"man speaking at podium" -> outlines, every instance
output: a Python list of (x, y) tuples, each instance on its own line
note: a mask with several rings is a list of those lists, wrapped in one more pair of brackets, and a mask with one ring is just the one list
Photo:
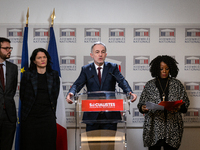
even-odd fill
[[(74, 103), (72, 102), (71, 97), (80, 91), (86, 83), (87, 91), (87, 92), (100, 91), (115, 91), (116, 82), (117, 82), (119, 87), (123, 89), (123, 92), (128, 93), (132, 96), (131, 102), (135, 101), (137, 97), (137, 95), (133, 94), (133, 93), (128, 83), (120, 72), (118, 68), (117, 64), (109, 62), (105, 62), (105, 59), (107, 55), (106, 48), (105, 44), (101, 42), (97, 42), (92, 45), (91, 50), (90, 56), (93, 58), (94, 62), (90, 64), (83, 66), (80, 74), (78, 78), (74, 83), (70, 89), (68, 94), (66, 98), (66, 101), (70, 104)], [(83, 120), (96, 120), (104, 118), (107, 119), (117, 119), (117, 120), (121, 119), (121, 117), (120, 112), (107, 112), (103, 113), (95, 112), (85, 112), (83, 116)], [(117, 123), (105, 123), (101, 124), (95, 123), (88, 123), (90, 124), (86, 124), (86, 131), (98, 130), (102, 129), (111, 130), (117, 130)]]

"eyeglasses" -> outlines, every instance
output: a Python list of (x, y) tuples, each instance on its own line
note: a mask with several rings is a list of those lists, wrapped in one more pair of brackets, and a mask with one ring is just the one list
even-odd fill
[(13, 48), (14, 47), (0, 47), (1, 48), (6, 50), (7, 51), (11, 50), (12, 52)]

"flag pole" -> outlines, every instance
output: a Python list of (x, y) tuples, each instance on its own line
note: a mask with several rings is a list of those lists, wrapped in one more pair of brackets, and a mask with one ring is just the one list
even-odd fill
[(51, 16), (51, 27), (53, 27), (54, 21), (55, 17), (56, 19), (55, 12), (55, 7)]
[(56, 149), (59, 150), (68, 150), (67, 141), (67, 134), (66, 123), (65, 106), (65, 100), (63, 90), (61, 75), (60, 70), (59, 60), (58, 53), (57, 49), (56, 40), (53, 27), (54, 21), (55, 17), (56, 19), (55, 13), (55, 9), (54, 9), (52, 14), (51, 17), (50, 37), (49, 41), (48, 50), (50, 57), (51, 55), (52, 69), (57, 71), (59, 75), (60, 79), (60, 88), (58, 97), (57, 102), (56, 115), (57, 119), (56, 120), (57, 132), (56, 145)]
[(27, 10), (26, 21), (26, 27), (28, 27), (28, 23), (29, 13), (29, 6)]
[[(22, 48), (21, 65), (21, 72), (20, 81), (21, 79), (23, 74), (28, 68), (28, 23), (29, 13), (29, 9), (28, 7), (26, 18), (26, 27), (24, 27), (24, 31), (23, 42)], [(15, 140), (15, 150), (20, 150), (21, 148), (20, 149), (21, 133), (21, 101), (19, 96), (18, 114), (17, 121), (16, 131)]]

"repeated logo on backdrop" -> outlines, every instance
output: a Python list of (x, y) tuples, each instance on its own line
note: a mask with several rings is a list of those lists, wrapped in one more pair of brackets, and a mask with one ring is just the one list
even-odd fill
[(22, 32), (23, 34), (23, 29), (21, 28), (7, 28), (7, 36), (9, 40), (10, 38), (11, 43), (22, 43), (23, 41)]
[(60, 57), (60, 70), (63, 71), (76, 71), (76, 56), (72, 56), (64, 55), (66, 56), (63, 55), (61, 56)]
[(200, 28), (186, 28), (185, 31), (185, 43), (200, 43)]
[(200, 97), (200, 82), (194, 82), (196, 81), (192, 82), (185, 82), (184, 85), (185, 85), (188, 96), (193, 97)]
[(60, 28), (60, 43), (76, 43), (76, 28)]
[(66, 122), (68, 125), (71, 124), (75, 123), (75, 108), (69, 108), (65, 109), (66, 111), (65, 110), (66, 116)]
[(133, 35), (134, 39), (133, 37), (133, 43), (150, 43), (150, 28), (134, 28), (133, 31)]
[(187, 71), (200, 71), (200, 56), (185, 56), (185, 63), (184, 61), (185, 65), (184, 70)]
[(188, 108), (188, 109), (187, 113), (183, 114), (184, 117), (183, 118), (185, 124), (194, 125), (198, 125), (200, 122), (200, 115), (199, 117), (200, 113), (199, 115), (200, 109), (200, 108)]
[(134, 94), (135, 94), (139, 97), (141, 94), (145, 86), (146, 82), (142, 81), (140, 82), (133, 82), (133, 90)]
[(144, 115), (143, 114), (139, 112), (138, 108), (133, 108), (132, 111), (132, 115), (133, 119), (132, 117), (132, 123), (140, 125), (142, 125), (144, 121)]
[(125, 28), (109, 28), (109, 38), (108, 42), (111, 43), (125, 43)]
[(175, 43), (176, 41), (176, 35), (175, 32), (176, 34), (176, 29), (174, 28), (159, 28), (159, 43)]
[(85, 28), (84, 31), (84, 43), (94, 43), (98, 41), (101, 41), (101, 28)]
[(49, 41), (49, 28), (34, 28), (33, 31), (33, 43), (48, 43)]
[(133, 70), (136, 71), (149, 71), (149, 66), (150, 56), (133, 56)]
[(62, 82), (63, 89), (64, 95), (64, 97), (66, 97), (69, 90), (73, 84), (73, 82)]

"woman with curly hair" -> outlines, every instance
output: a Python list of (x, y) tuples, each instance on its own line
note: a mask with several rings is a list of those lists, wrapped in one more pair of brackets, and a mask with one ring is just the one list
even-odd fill
[[(154, 79), (147, 82), (144, 88), (137, 106), (140, 112), (143, 113), (145, 118), (143, 128), (143, 138), (144, 146), (149, 148), (149, 150), (161, 150), (161, 146), (166, 150), (176, 150), (180, 147), (183, 131), (183, 122), (181, 113), (186, 113), (190, 103), (186, 92), (182, 83), (176, 78), (179, 70), (177, 66), (177, 61), (173, 58), (164, 54), (163, 56), (158, 56), (150, 62), (150, 70), (151, 74)], [(173, 108), (173, 111), (169, 111), (165, 109), (163, 110), (152, 110), (146, 108), (146, 102), (151, 102), (157, 104), (163, 101), (177, 101), (179, 100), (183, 100), (184, 104), (176, 108)]]

